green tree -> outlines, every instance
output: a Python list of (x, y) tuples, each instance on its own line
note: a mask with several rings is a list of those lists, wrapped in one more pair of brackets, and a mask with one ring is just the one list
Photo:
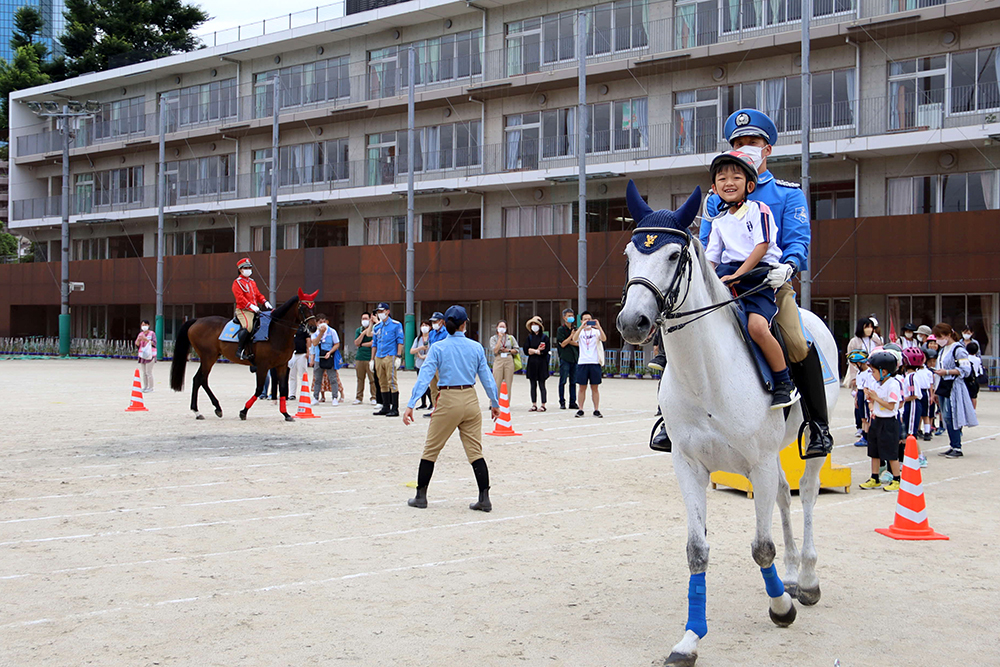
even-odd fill
[(198, 6), (185, 4), (180, 0), (66, 0), (66, 32), (59, 38), (67, 57), (67, 72), (72, 76), (150, 60), (200, 48), (200, 42), (192, 31), (209, 19), (209, 15)]
[(13, 51), (25, 46), (32, 46), (39, 50), (39, 60), (44, 60), (48, 51), (47, 47), (41, 42), (36, 41), (44, 26), (43, 18), (38, 10), (30, 6), (24, 6), (16, 10), (13, 17), (14, 29), (10, 41), (10, 45)]
[(7, 141), (9, 133), (8, 113), (9, 109), (9, 96), (12, 92), (49, 83), (53, 80), (43, 69), (37, 50), (29, 44), (16, 49), (14, 57), (10, 62), (0, 58), (0, 140)]
[(18, 250), (18, 245), (17, 238), (13, 235), (5, 231), (1, 225), (0, 228), (0, 257), (7, 257), (12, 256), (16, 257)]

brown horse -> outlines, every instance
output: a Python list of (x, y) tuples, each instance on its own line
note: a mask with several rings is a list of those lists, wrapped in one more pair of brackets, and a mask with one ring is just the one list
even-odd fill
[[(288, 363), (294, 351), (294, 335), (300, 326), (305, 326), (310, 333), (316, 332), (315, 318), (312, 309), (304, 301), (314, 302), (315, 294), (305, 295), (300, 288), (299, 294), (272, 311), (270, 327), (267, 342), (252, 343), (257, 380), (255, 392), (240, 413), (240, 419), (245, 420), (248, 411), (262, 391), (267, 373), (276, 368), (280, 393), (280, 411), (287, 421), (295, 421), (286, 411), (288, 391)], [(171, 369), (170, 384), (172, 389), (179, 392), (183, 389), (184, 377), (189, 349), (193, 347), (200, 360), (200, 367), (193, 379), (191, 409), (199, 420), (204, 419), (197, 409), (198, 389), (203, 387), (215, 408), (215, 414), (221, 418), (223, 414), (220, 404), (207, 382), (211, 369), (221, 356), (234, 363), (250, 366), (252, 362), (237, 358), (237, 343), (220, 341), (219, 336), (231, 319), (218, 316), (212, 316), (186, 321), (178, 332)]]

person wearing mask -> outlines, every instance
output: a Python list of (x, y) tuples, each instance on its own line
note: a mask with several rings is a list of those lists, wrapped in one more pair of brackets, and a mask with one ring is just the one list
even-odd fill
[[(866, 357), (870, 357), (874, 350), (882, 346), (883, 342), (880, 336), (876, 332), (876, 323), (869, 317), (859, 319), (857, 324), (854, 337), (849, 340), (846, 352), (848, 355), (855, 350), (859, 350), (865, 353)], [(848, 369), (848, 373), (843, 382), (843, 386), (850, 386), (855, 379), (856, 375), (856, 368), (851, 364)]]
[(978, 341), (973, 339), (966, 342), (966, 349), (968, 353), (972, 369), (970, 376), (970, 380), (967, 385), (973, 408), (978, 410), (977, 400), (981, 384), (987, 381), (980, 353), (980, 347)]
[[(431, 324), (427, 319), (421, 322), (419, 334), (415, 338), (410, 350), (411, 354), (414, 355), (414, 363), (418, 373), (425, 359), (430, 347), (429, 335), (431, 331)], [(430, 385), (427, 390), (421, 397), (421, 403), (418, 409), (423, 410), (433, 407)]]
[(598, 320), (594, 319), (590, 311), (586, 311), (581, 314), (581, 327), (573, 332), (573, 338), (578, 343), (580, 352), (577, 369), (578, 399), (579, 408), (574, 417), (583, 417), (587, 385), (591, 387), (592, 399), (594, 407), (593, 416), (599, 418), (603, 417), (599, 409), (600, 399), (599, 389), (602, 379), (602, 366), (599, 347), (602, 342), (606, 340), (606, 335)]
[(491, 511), (489, 471), (482, 451), (482, 413), (475, 387), (476, 376), (480, 380), (489, 399), (492, 419), (500, 417), (497, 387), (487, 365), (483, 346), (465, 337), (468, 319), (465, 308), (454, 304), (445, 312), (445, 324), (448, 337), (432, 345), (418, 375), (417, 381), (403, 415), (403, 425), (412, 425), (414, 407), (418, 398), (424, 395), (435, 375), (440, 379), (440, 396), (427, 431), (424, 449), (419, 464), (415, 497), (408, 500), (408, 506), (422, 509), (427, 508), (427, 491), (439, 453), (457, 428), (468, 459), (473, 469), (479, 491), (478, 501), (470, 504), (469, 509), (486, 512)]
[(900, 347), (904, 350), (913, 347), (920, 348), (920, 343), (916, 337), (916, 328), (912, 323), (908, 323), (903, 326), (903, 335), (900, 341)]
[(920, 325), (916, 330), (916, 337), (918, 344), (922, 347), (926, 344), (927, 338), (932, 335), (932, 331), (930, 327), (926, 325)]
[[(448, 335), (445, 327), (444, 316), (440, 311), (436, 311), (430, 316), (431, 329), (428, 340), (430, 345), (445, 339)], [(433, 413), (433, 408), (436, 404), (439, 396), (438, 385), (438, 378), (436, 374), (430, 384), (431, 402), (431, 407), (432, 411), (424, 414), (424, 418), (430, 418)]]
[[(243, 328), (238, 334), (237, 358), (241, 360), (252, 359), (252, 348), (250, 342), (255, 322), (255, 318), (260, 311), (262, 305), (265, 309), (272, 310), (272, 306), (259, 291), (255, 282), (252, 278), (252, 264), (249, 258), (243, 258), (238, 261), (239, 276), (233, 281), (232, 290), (235, 301), (235, 318)], [(251, 365), (251, 372), (256, 372), (255, 368)]]
[(157, 341), (155, 332), (151, 330), (149, 320), (142, 320), (139, 333), (135, 342), (137, 349), (139, 367), (141, 371), (142, 385), (142, 393), (153, 392), (153, 366), (155, 363), (157, 355)]
[(951, 459), (963, 457), (962, 442), (962, 428), (969, 426), (977, 426), (978, 422), (965, 379), (971, 376), (972, 368), (967, 349), (958, 342), (958, 335), (949, 324), (941, 322), (934, 327), (933, 333), (940, 345), (937, 367), (934, 373), (942, 379), (936, 390), (944, 423), (949, 439), (949, 449), (939, 455)]
[[(540, 316), (536, 315), (527, 321), (526, 326), (529, 332), (524, 347), (524, 351), (527, 357), (526, 375), (530, 384), (530, 393), (532, 404), (530, 411), (546, 411), (547, 393), (545, 383), (549, 374), (549, 336), (543, 329), (543, 322)], [(537, 402), (539, 390), (541, 397), (541, 404), (540, 409)]]
[(363, 402), (365, 381), (367, 377), (372, 404), (376, 405), (376, 388), (374, 375), (371, 368), (372, 337), (371, 332), (371, 313), (363, 312), (361, 319), (361, 326), (356, 329), (354, 343), (357, 350), (355, 357), (356, 379), (357, 377), (356, 397), (353, 404), (358, 405)]
[(569, 408), (574, 410), (578, 409), (576, 401), (576, 371), (579, 354), (578, 344), (572, 340), (572, 334), (575, 327), (575, 314), (572, 308), (566, 308), (562, 313), (563, 322), (556, 332), (556, 339), (560, 363), (559, 394), (560, 409), (566, 409), (567, 405), (564, 396), (564, 386), (568, 384)]
[(399, 417), (398, 404), (399, 393), (396, 376), (404, 351), (404, 336), (402, 324), (391, 318), (389, 303), (383, 302), (376, 307), (377, 322), (373, 330), (373, 352), (375, 359), (375, 372), (380, 385), (382, 396), (382, 408), (373, 414), (377, 416)]
[(508, 332), (506, 320), (500, 320), (497, 325), (495, 335), (491, 336), (488, 344), (493, 356), (493, 374), (497, 388), (502, 388), (504, 382), (506, 382), (509, 401), (512, 395), (512, 381), (514, 376), (515, 366), (513, 355), (519, 350), (516, 338)]
[(339, 350), (340, 341), (336, 331), (330, 326), (327, 318), (323, 313), (316, 316), (317, 322), (317, 330), (312, 336), (316, 364), (314, 372), (313, 389), (314, 398), (319, 401), (323, 387), (322, 381), (325, 376), (329, 379), (331, 395), (331, 404), (335, 407), (338, 403), (338, 385), (336, 375), (336, 360), (335, 353)]

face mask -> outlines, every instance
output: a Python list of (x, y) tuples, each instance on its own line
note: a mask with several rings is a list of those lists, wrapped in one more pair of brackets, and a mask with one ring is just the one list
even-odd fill
[(753, 162), (754, 168), (758, 170), (763, 162), (762, 147), (750, 145), (746, 145), (738, 149), (734, 149), (749, 156)]
[(370, 323), (370, 320), (368, 319), (362, 319), (361, 322), (362, 327), (368, 327)]
[(378, 317), (380, 321), (385, 321), (388, 316), (388, 314), (384, 312), (378, 314)]
[(922, 334), (918, 334), (917, 337), (917, 338), (920, 343), (924, 343), (926, 340), (926, 336)]
[(318, 326), (319, 329), (324, 330), (328, 328), (328, 325), (324, 322), (325, 323), (320, 323)]
[(575, 317), (573, 316), (567, 316), (566, 318), (566, 322), (569, 324), (573, 324), (575, 321)]
[(912, 339), (914, 334), (911, 332), (908, 331), (904, 334), (907, 339)]
[(532, 332), (537, 333), (539, 332), (540, 328), (538, 325), (532, 325), (531, 328)]
[(432, 325), (433, 329), (436, 331), (440, 330), (441, 326), (441, 324), (440, 323), (436, 323)]
[(970, 333), (967, 334), (965, 333), (962, 334), (963, 339), (967, 341), (971, 339), (972, 338), (972, 334)]
[(248, 269), (243, 269), (241, 272), (244, 277), (250, 277), (252, 274), (252, 270)]
[(145, 332), (149, 330), (149, 326), (147, 325), (142, 325), (141, 328), (142, 331)]
[(498, 334), (504, 334), (506, 331), (506, 327), (498, 327), (497, 330)]
[(425, 325), (423, 326), (421, 326), (421, 332), (426, 334), (427, 333), (430, 331), (430, 327), (429, 327)]

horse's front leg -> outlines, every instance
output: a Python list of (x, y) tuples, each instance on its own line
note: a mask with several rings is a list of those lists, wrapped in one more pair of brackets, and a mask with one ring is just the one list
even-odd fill
[(239, 415), (241, 420), (246, 420), (247, 413), (257, 400), (259, 395), (262, 393), (264, 386), (265, 379), (269, 370), (258, 368), (256, 372), (257, 378), (257, 384), (253, 395), (246, 403), (244, 409), (240, 411)]
[(665, 667), (691, 667), (696, 662), (698, 642), (707, 634), (706, 601), (706, 573), (709, 557), (709, 547), (706, 536), (706, 520), (707, 506), (706, 491), (709, 480), (709, 471), (699, 464), (690, 462), (675, 450), (673, 454), (673, 463), (687, 513), (688, 529), (687, 554), (690, 574), (688, 596), (688, 618), (683, 638), (674, 647), (664, 663)]
[(784, 472), (780, 467), (780, 454), (776, 456), (778, 460), (778, 484), (777, 503), (779, 508), (785, 549), (783, 561), (785, 573), (783, 580), (784, 587), (792, 598), (797, 598), (800, 555), (796, 545), (791, 519), (791, 500), (790, 487)]
[(773, 512), (779, 485), (779, 472), (777, 457), (762, 461), (750, 471), (749, 478), (753, 485), (756, 521), (756, 534), (751, 546), (753, 558), (760, 568), (770, 600), (769, 615), (772, 621), (780, 627), (787, 627), (795, 621), (796, 611), (791, 596), (787, 593), (774, 565), (776, 549), (771, 534)]
[(288, 382), (289, 370), (287, 364), (283, 364), (276, 368), (278, 388), (279, 386), (280, 406), (280, 411), (286, 421), (291, 422), (295, 421), (293, 417), (287, 413)]
[(814, 509), (820, 486), (820, 470), (825, 460), (823, 457), (806, 460), (806, 469), (800, 482), (800, 498), (803, 506), (804, 522), (802, 548), (801, 571), (799, 580), (798, 599), (801, 603), (808, 606), (814, 605), (820, 600), (820, 584), (816, 570), (817, 554), (815, 549), (813, 524), (814, 518)]

